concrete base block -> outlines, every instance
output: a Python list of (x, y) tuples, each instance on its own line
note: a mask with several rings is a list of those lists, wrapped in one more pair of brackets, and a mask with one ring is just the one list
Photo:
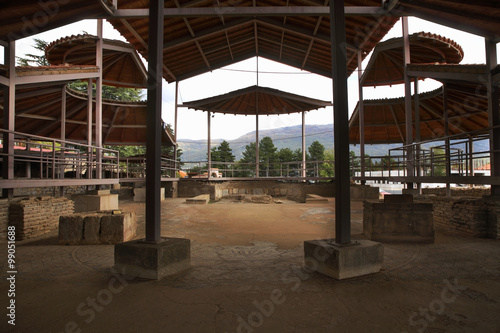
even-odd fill
[(177, 238), (164, 238), (158, 243), (150, 243), (143, 240), (137, 240), (124, 243), (116, 244), (114, 256), (116, 270), (128, 276), (156, 280), (181, 273), (189, 269), (191, 265), (190, 256), (190, 240)]
[(321, 240), (304, 241), (304, 247), (305, 263), (306, 267), (312, 270), (334, 278), (338, 280), (361, 276), (369, 274), (378, 273), (382, 267), (384, 251), (383, 244), (367, 240), (358, 240), (348, 245), (341, 245), (333, 243), (327, 239)]
[(103, 194), (94, 194), (78, 195), (73, 197), (75, 204), (75, 213), (84, 212), (94, 211), (98, 211), (115, 210), (119, 208), (118, 199), (118, 194), (109, 194), (109, 190), (98, 191), (101, 192), (108, 192)]
[[(135, 188), (133, 189), (134, 195), (134, 202), (145, 202), (146, 200), (146, 187), (143, 187), (139, 188)], [(161, 190), (161, 200), (162, 202), (165, 198), (165, 188), (162, 187)]]

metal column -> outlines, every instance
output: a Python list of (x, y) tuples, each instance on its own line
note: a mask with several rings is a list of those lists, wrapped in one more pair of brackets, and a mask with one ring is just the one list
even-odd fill
[(99, 69), (99, 75), (96, 79), (96, 95), (95, 114), (96, 118), (95, 135), (95, 146), (97, 147), (96, 158), (97, 165), (96, 166), (96, 179), (102, 179), (102, 137), (102, 86), (103, 64), (103, 20), (98, 18), (97, 23), (97, 33), (98, 39), (96, 43), (96, 65)]
[(306, 176), (306, 151), (305, 132), (305, 111), (302, 111), (302, 169), (301, 176), (305, 178)]
[(208, 128), (207, 135), (207, 176), (208, 180), (210, 180), (211, 174), (211, 163), (212, 165), (211, 156), (211, 115), (210, 111), (207, 111), (207, 130)]
[(351, 242), (350, 233), (351, 229), (350, 220), (350, 188), (349, 165), (349, 134), (348, 111), (347, 69), (346, 48), (346, 40), (344, 6), (344, 1), (338, 0), (331, 0), (330, 5), (331, 48), (334, 110), (334, 137), (335, 159), (335, 227), (336, 237), (335, 242), (341, 244), (347, 244)]
[[(359, 95), (358, 110), (359, 127), (360, 145), (360, 175), (363, 179), (365, 176), (365, 150), (364, 127), (364, 109), (363, 92), (362, 73), (363, 69), (362, 62), (362, 51), (358, 49), (358, 59), (357, 57), (358, 65), (358, 91)], [(365, 180), (361, 180), (361, 184), (365, 185)]]
[[(445, 83), (443, 86), (443, 115), (445, 143), (445, 163), (446, 177), (451, 177), (451, 158), (450, 149), (449, 128), (448, 111), (447, 90), (447, 86)], [(450, 184), (448, 181), (446, 184), (446, 196), (449, 197), (451, 196), (451, 191)]]
[[(410, 145), (413, 144), (413, 126), (412, 122), (413, 114), (412, 110), (411, 93), (411, 78), (407, 74), (407, 66), (410, 62), (410, 45), (408, 27), (408, 17), (402, 17), (403, 35), (404, 61), (405, 98), (405, 106), (406, 140), (406, 145)], [(407, 148), (407, 177), (414, 177), (413, 154), (413, 147), (409, 146)], [(409, 182), (407, 184), (407, 188), (412, 189), (413, 187), (413, 183)]]
[[(14, 136), (13, 131), (15, 131), (15, 94), (16, 84), (15, 80), (17, 76), (15, 66), (15, 41), (11, 41), (8, 46), (4, 48), (4, 61), (9, 69), (9, 86), (4, 89), (4, 112), (3, 117), (4, 129), (12, 132), (3, 134), (3, 153), (5, 154), (2, 160), (3, 164), (2, 174), (4, 179), (14, 179)], [(13, 195), (13, 189), (3, 189), (3, 196), (11, 198)]]
[[(497, 67), (497, 55), (496, 44), (494, 41), (486, 39), (486, 63), (488, 71), (487, 76), (488, 106), (489, 123), (490, 127), (500, 126), (499, 94), (498, 88), (499, 90), (498, 84), (494, 82), (492, 71)], [(495, 128), (490, 131), (490, 152), (491, 176), (500, 176), (500, 128)], [(491, 185), (491, 196), (500, 196), (500, 185)]]
[[(175, 98), (174, 119), (174, 163), (176, 170), (177, 168), (177, 160), (178, 156), (177, 155), (178, 147), (177, 140), (178, 120), (178, 105), (179, 85), (179, 81), (175, 81)], [(180, 171), (180, 167), (179, 165), (179, 169)]]
[(161, 170), (160, 166), (161, 160), (161, 119), (162, 97), (162, 79), (164, 20), (164, 0), (150, 0), (149, 32), (148, 47), (148, 81), (147, 104), (147, 136), (146, 159), (146, 241), (151, 242), (159, 242), (161, 239)]
[[(420, 110), (419, 89), (419, 85), (418, 78), (415, 78), (414, 85), (414, 99), (415, 121), (415, 142), (419, 143), (421, 142), (420, 119)], [(416, 169), (416, 173), (417, 177), (422, 176), (421, 155), (421, 145), (417, 143), (416, 148), (416, 164), (415, 162)], [(417, 181), (417, 189), (421, 195), (421, 183)]]

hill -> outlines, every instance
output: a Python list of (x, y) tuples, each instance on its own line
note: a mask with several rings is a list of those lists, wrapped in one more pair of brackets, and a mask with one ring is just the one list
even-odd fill
[[(259, 131), (259, 140), (267, 136), (271, 137), (278, 150), (282, 148), (289, 148), (293, 150), (301, 149), (302, 145), (302, 125), (293, 126)], [(324, 148), (333, 150), (334, 143), (333, 134), (333, 124), (326, 125), (306, 125), (305, 129), (306, 135), (306, 147), (309, 147), (313, 141), (318, 141), (326, 147)], [(179, 140), (179, 148), (183, 150), (182, 161), (206, 161), (207, 155), (207, 140)], [(250, 143), (255, 141), (255, 130), (241, 136), (234, 140), (227, 140), (237, 160), (241, 158), (246, 146)], [(365, 153), (371, 156), (383, 156), (387, 154), (389, 149), (400, 147), (402, 144), (381, 144), (377, 145), (366, 145), (365, 149)], [(488, 141), (475, 142), (475, 151), (484, 151), (488, 149)], [(359, 155), (359, 145), (351, 145), (350, 150), (354, 151), (356, 155)], [(212, 147), (216, 147), (223, 139), (212, 140)], [(434, 146), (439, 145), (438, 141), (431, 145)]]

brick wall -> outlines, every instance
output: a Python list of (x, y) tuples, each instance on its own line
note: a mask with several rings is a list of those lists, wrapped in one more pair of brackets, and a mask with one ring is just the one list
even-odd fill
[(500, 218), (500, 203), (482, 198), (466, 197), (449, 197), (437, 196), (428, 198), (433, 202), (434, 210), (434, 220), (435, 224), (448, 228), (465, 232), (471, 234), (475, 237), (488, 237), (498, 239), (500, 235), (498, 231), (499, 225), (498, 221)]
[(73, 214), (74, 210), (74, 201), (64, 197), (56, 198), (48, 197), (33, 197), (15, 200), (11, 202), (9, 209), (9, 225), (14, 225), (16, 228), (16, 240), (23, 240), (38, 237), (50, 232), (58, 229), (59, 217), (63, 215)]
[[(491, 195), (489, 188), (478, 187), (466, 188), (468, 187), (463, 188), (459, 188), (451, 187), (451, 197), (482, 197), (486, 195)], [(439, 196), (446, 196), (446, 188), (422, 188), (422, 194), (426, 195), (427, 194), (433, 194)]]

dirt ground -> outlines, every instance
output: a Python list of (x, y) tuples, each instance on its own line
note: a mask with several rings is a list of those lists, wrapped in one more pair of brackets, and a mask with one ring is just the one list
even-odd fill
[[(3, 315), (0, 332), (261, 332), (500, 332), (500, 242), (492, 239), (479, 239), (449, 230), (437, 229), (435, 244), (384, 244), (384, 263), (382, 272), (373, 275), (338, 281), (303, 268), (303, 241), (334, 237), (334, 202), (301, 204), (289, 201), (278, 204), (264, 204), (217, 202), (206, 205), (186, 205), (184, 199), (168, 199), (162, 203), (162, 236), (189, 238), (191, 243), (192, 268), (182, 276), (158, 281), (126, 280), (113, 269), (114, 246), (110, 245), (59, 246), (55, 233), (41, 240), (16, 242), (17, 273), (15, 282), (16, 326), (7, 324), (10, 317)], [(6, 243), (2, 241), (2, 268), (0, 286), (3, 307), (8, 306), (9, 275), (6, 263)], [(121, 200), (120, 210), (137, 212), (138, 237), (144, 236), (144, 204)], [(352, 202), (352, 239), (362, 238), (362, 202)]]

